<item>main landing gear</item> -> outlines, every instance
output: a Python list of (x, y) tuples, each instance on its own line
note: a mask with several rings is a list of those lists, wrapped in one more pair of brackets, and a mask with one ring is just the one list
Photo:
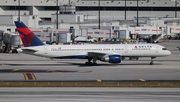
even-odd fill
[[(97, 57), (91, 57), (93, 58), (88, 58), (88, 62), (85, 62), (85, 65), (97, 65), (96, 60), (97, 62)], [(90, 61), (93, 60), (93, 62)]]
[(151, 57), (151, 60), (150, 65), (151, 65), (155, 64), (153, 63), (153, 59), (157, 58), (155, 57)]

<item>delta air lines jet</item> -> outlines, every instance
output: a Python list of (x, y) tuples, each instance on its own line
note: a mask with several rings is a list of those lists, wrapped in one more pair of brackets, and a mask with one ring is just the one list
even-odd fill
[(19, 33), (21, 39), (23, 43), (24, 47), (22, 47), (22, 53), (38, 56), (50, 58), (65, 59), (73, 59), (71, 58), (80, 59), (87, 59), (88, 61), (84, 63), (87, 65), (96, 65), (96, 61), (98, 60), (111, 63), (121, 63), (122, 59), (126, 57), (150, 57), (151, 59), (150, 65), (154, 64), (153, 63), (153, 59), (157, 57), (161, 57), (170, 55), (172, 53), (164, 47), (160, 45), (154, 44), (99, 44), (79, 45), (46, 45), (35, 35), (34, 34), (23, 22), (19, 21), (15, 21), (15, 24)]

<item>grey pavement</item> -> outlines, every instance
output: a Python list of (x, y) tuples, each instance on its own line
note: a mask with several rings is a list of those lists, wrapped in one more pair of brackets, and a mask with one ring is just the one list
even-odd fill
[(176, 49), (176, 46), (178, 46), (180, 41), (171, 41), (171, 40), (168, 42), (162, 42), (158, 43), (168, 48), (172, 53), (172, 55), (165, 57), (160, 57), (156, 58), (154, 62), (156, 64), (152, 65), (149, 65), (150, 59), (151, 58), (141, 58), (137, 61), (135, 60), (129, 61), (131, 60), (124, 60), (119, 64), (110, 64), (106, 62), (102, 62), (98, 61), (98, 66), (85, 66), (84, 64), (85, 60), (75, 59), (57, 59), (53, 60), (46, 58), (33, 56), (20, 53), (21, 54), (8, 54), (0, 53), (0, 79), (1, 81), (12, 80), (18, 80), (22, 81), (25, 80), (23, 74), (23, 73), (30, 72), (34, 73), (35, 76), (37, 81), (44, 81), (53, 80), (57, 81), (66, 80), (94, 80), (98, 79), (105, 80), (137, 80), (141, 79), (148, 80), (180, 80), (180, 50)]
[(30, 87), (22, 88), (15, 87), (13, 88), (0, 88), (0, 101), (3, 102), (179, 102), (180, 98), (180, 89), (178, 88), (87, 88), (78, 88), (80, 87), (72, 88), (71, 87), (65, 88), (50, 88), (46, 87), (42, 88), (28, 88)]

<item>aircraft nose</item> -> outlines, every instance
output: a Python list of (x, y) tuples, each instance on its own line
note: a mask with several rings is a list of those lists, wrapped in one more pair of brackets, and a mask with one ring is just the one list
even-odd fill
[(170, 55), (171, 55), (171, 52), (169, 50), (167, 54)]

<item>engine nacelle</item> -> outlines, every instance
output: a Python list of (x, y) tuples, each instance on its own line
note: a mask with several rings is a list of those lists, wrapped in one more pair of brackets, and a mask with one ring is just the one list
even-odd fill
[(105, 56), (100, 59), (102, 61), (108, 62), (111, 63), (121, 63), (122, 57), (123, 56), (117, 55), (108, 55), (110, 56)]

